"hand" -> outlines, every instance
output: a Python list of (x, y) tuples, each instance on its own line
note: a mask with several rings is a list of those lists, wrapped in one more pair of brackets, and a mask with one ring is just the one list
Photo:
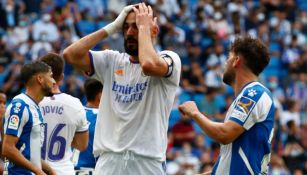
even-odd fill
[(104, 27), (102, 28), (109, 34), (107, 35), (112, 35), (113, 33), (120, 32), (122, 29), (124, 21), (129, 12), (132, 11), (133, 7), (133, 5), (130, 5), (123, 8), (123, 9), (116, 19), (111, 23)]
[(200, 113), (197, 107), (197, 106), (194, 101), (189, 101), (184, 103), (178, 106), (180, 107), (178, 108), (179, 110), (182, 114), (190, 117), (193, 118), (195, 114)]
[(133, 9), (136, 14), (136, 24), (139, 30), (140, 27), (148, 27), (150, 28), (156, 25), (157, 25), (157, 20), (156, 16), (153, 20), (153, 11), (151, 7), (152, 6), (146, 6), (145, 3), (142, 3), (138, 4), (139, 9), (138, 9), (135, 7), (133, 7)]

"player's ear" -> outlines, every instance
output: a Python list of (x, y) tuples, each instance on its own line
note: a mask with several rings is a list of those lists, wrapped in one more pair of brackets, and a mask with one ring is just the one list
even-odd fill
[(241, 63), (242, 65), (242, 58), (240, 56), (236, 56), (234, 61), (233, 64), (234, 67), (238, 67)]
[(43, 78), (41, 74), (39, 74), (35, 76), (36, 80), (39, 84), (42, 84), (43, 82)]

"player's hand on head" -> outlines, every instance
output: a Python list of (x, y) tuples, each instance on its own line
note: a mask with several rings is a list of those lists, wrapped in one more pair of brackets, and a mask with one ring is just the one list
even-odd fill
[(104, 29), (108, 34), (109, 35), (113, 35), (111, 34), (116, 33), (122, 31), (123, 24), (127, 15), (129, 15), (127, 14), (133, 10), (133, 5), (129, 5), (123, 8), (123, 9), (115, 20), (111, 23), (104, 27)]
[(184, 115), (191, 117), (196, 113), (200, 112), (199, 111), (195, 102), (193, 101), (188, 101), (180, 105), (179, 106), (178, 108), (180, 112)]
[(134, 5), (133, 9), (136, 14), (136, 24), (138, 28), (143, 27), (147, 27), (151, 28), (152, 26), (156, 25), (157, 21), (157, 17), (153, 18), (153, 11), (150, 5), (146, 6), (146, 4), (144, 3), (139, 3), (138, 5), (137, 3), (138, 9)]

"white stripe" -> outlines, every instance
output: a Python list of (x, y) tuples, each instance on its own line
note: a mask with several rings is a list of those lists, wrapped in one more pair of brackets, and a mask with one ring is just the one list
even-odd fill
[(248, 160), (246, 156), (241, 147), (239, 149), (239, 154), (243, 160), (251, 175), (254, 175), (254, 173)]

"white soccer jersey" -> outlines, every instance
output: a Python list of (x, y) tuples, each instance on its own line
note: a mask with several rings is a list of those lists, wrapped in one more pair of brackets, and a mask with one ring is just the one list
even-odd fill
[(44, 143), (42, 149), (42, 158), (48, 162), (52, 168), (56, 170), (57, 174), (64, 175), (70, 175), (75, 174), (74, 170), (74, 166), (71, 160), (72, 154), (71, 143), (76, 132), (84, 132), (88, 130), (88, 125), (84, 108), (81, 103), (79, 99), (76, 98), (64, 93), (59, 93), (61, 94), (56, 94), (52, 97), (45, 97), (39, 105), (41, 109), (44, 118), (45, 124), (45, 138)]
[(163, 51), (159, 53), (160, 57), (171, 59), (173, 63), (173, 67), (172, 74), (167, 77), (157, 77), (147, 76), (143, 74), (139, 62), (132, 62), (128, 54), (110, 50), (102, 51), (90, 51), (90, 55), (92, 67), (94, 73), (93, 77), (101, 81), (104, 86), (102, 99), (100, 102), (94, 138), (94, 154), (97, 156), (105, 152), (121, 152), (129, 150), (138, 155), (149, 157), (161, 161), (165, 161), (165, 154), (167, 143), (167, 132), (169, 115), (174, 101), (176, 89), (179, 83), (181, 68), (181, 64), (179, 56), (175, 53), (171, 51)]
[[(43, 141), (43, 126), (42, 128), (43, 119), (42, 115), (38, 106), (32, 99), (32, 98), (25, 94), (20, 94), (13, 98), (12, 102), (10, 104), (7, 108), (5, 115), (4, 128), (4, 133), (7, 135), (11, 135), (19, 138), (18, 143), (17, 141), (16, 148), (20, 151), (22, 155), (37, 167), (41, 169), (41, 144)], [(30, 175), (34, 173), (22, 167), (18, 166), (11, 162), (9, 162), (8, 168), (8, 174), (17, 174)]]
[(230, 144), (225, 145), (221, 145), (220, 156), (213, 169), (212, 174), (223, 175), (249, 175), (268, 174), (268, 165), (270, 158), (271, 141), (273, 136), (274, 116), (275, 109), (271, 93), (264, 86), (257, 82), (253, 82), (248, 84), (243, 88), (230, 107), (226, 115), (225, 121), (231, 120), (243, 126), (246, 131)]

